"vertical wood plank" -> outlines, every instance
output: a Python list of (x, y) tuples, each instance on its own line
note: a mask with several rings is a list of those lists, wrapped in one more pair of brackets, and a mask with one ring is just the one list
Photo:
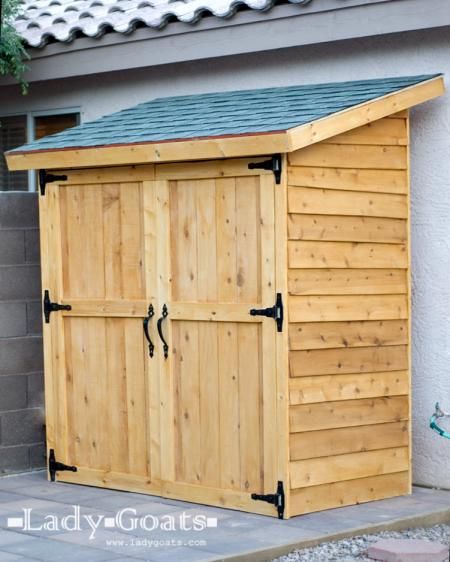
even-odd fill
[[(158, 318), (165, 303), (170, 303), (173, 294), (171, 285), (172, 279), (171, 266), (174, 261), (169, 258), (175, 255), (174, 245), (178, 240), (171, 241), (171, 215), (173, 211), (174, 220), (178, 220), (177, 213), (176, 186), (173, 181), (171, 185), (166, 181), (154, 181), (156, 200), (156, 238), (158, 242), (156, 256), (157, 286), (157, 297), (155, 309), (155, 320)], [(155, 355), (158, 361), (160, 388), (160, 436), (161, 458), (161, 472), (165, 480), (173, 481), (175, 477), (175, 453), (174, 448), (175, 442), (174, 437), (175, 433), (174, 418), (174, 386), (172, 362), (173, 358), (173, 347), (169, 351), (169, 357), (165, 359), (162, 352), (161, 342), (157, 339)], [(163, 324), (163, 329), (168, 342), (172, 341), (171, 330), (172, 322), (167, 319)], [(169, 200), (174, 201), (174, 205), (169, 213)], [(179, 273), (178, 271), (174, 279), (178, 279)]]
[(220, 446), (219, 407), (218, 349), (218, 327), (216, 323), (199, 322), (198, 326), (199, 342), (199, 364), (200, 440), (201, 463), (200, 470), (202, 486), (220, 487), (220, 471), (221, 470), (219, 444)]
[(70, 327), (66, 335), (67, 339), (68, 363), (70, 367), (68, 371), (71, 383), (71, 392), (68, 396), (69, 404), (68, 408), (71, 446), (73, 449), (73, 456), (70, 461), (77, 466), (89, 466), (91, 462), (90, 456), (89, 437), (89, 421), (88, 408), (90, 408), (88, 388), (86, 382), (89, 378), (85, 356), (87, 347), (85, 340), (88, 329), (89, 318), (77, 318), (75, 319), (67, 319), (67, 323)]
[(277, 454), (277, 479), (285, 483), (286, 492), (285, 503), (285, 517), (289, 519), (291, 515), (289, 485), (289, 391), (288, 383), (289, 377), (289, 346), (288, 337), (289, 315), (288, 272), (288, 223), (287, 178), (288, 167), (287, 156), (282, 155), (282, 172), (280, 185), (275, 186), (275, 235), (276, 257), (276, 291), (282, 294), (284, 306), (284, 325), (283, 332), (276, 334), (276, 367), (277, 401), (277, 432), (279, 436)]
[(127, 249), (121, 252), (121, 257), (122, 283), (124, 292), (123, 297), (130, 298), (142, 298), (144, 289), (143, 270), (143, 255), (142, 257), (143, 243), (142, 208), (141, 199), (141, 185), (137, 183), (122, 183), (120, 191), (121, 229), (121, 248)]
[(237, 265), (237, 276), (236, 280), (238, 296), (238, 302), (260, 302), (261, 295), (260, 288), (260, 251), (258, 226), (259, 216), (259, 178), (250, 177), (248, 178), (236, 178), (236, 229)]
[[(144, 268), (145, 292), (148, 305), (152, 304), (154, 308), (158, 308), (157, 295), (157, 251), (156, 199), (155, 186), (154, 182), (146, 181), (142, 185), (144, 244)], [(147, 445), (149, 472), (153, 481), (161, 479), (160, 414), (160, 383), (158, 358), (156, 354), (151, 359), (146, 346), (145, 353), (145, 374), (148, 392), (147, 397), (149, 408), (149, 413), (147, 430), (148, 434)], [(156, 317), (153, 318), (149, 326), (150, 336), (155, 345), (157, 340)], [(155, 309), (156, 314), (159, 311)]]
[[(54, 350), (52, 343), (51, 330), (51, 326), (43, 322), (43, 335), (45, 394), (46, 432), (46, 440), (47, 450), (55, 448), (56, 430), (56, 419), (55, 374), (52, 367)], [(41, 268), (41, 278), (42, 290), (48, 289), (53, 292), (54, 288), (54, 282), (50, 273), (50, 261), (49, 239), (51, 219), (48, 207), (49, 197), (39, 197), (40, 242)]]
[(237, 288), (236, 284), (237, 274), (236, 237), (236, 187), (234, 178), (223, 178), (216, 180), (216, 229), (218, 265), (217, 284), (217, 294), (219, 302), (232, 302), (236, 300), (237, 292)]
[(216, 245), (216, 188), (214, 180), (204, 180), (196, 188), (196, 219), (198, 272), (197, 270), (198, 284), (198, 301), (217, 302), (217, 268)]
[(106, 470), (110, 456), (109, 451), (110, 447), (116, 447), (115, 437), (111, 433), (108, 426), (108, 412), (109, 406), (104, 397), (108, 395), (107, 380), (105, 369), (107, 362), (106, 339), (105, 327), (106, 319), (102, 318), (87, 318), (86, 323), (86, 330), (83, 335), (84, 340), (83, 345), (84, 364), (86, 377), (84, 383), (86, 408), (85, 413), (88, 424), (87, 432), (89, 466)]
[[(55, 423), (54, 429), (55, 451), (63, 463), (68, 457), (68, 439), (66, 369), (65, 344), (64, 337), (64, 320), (62, 316), (54, 314), (51, 319), (49, 333), (51, 340), (52, 357), (51, 362), (51, 371), (53, 375)], [(58, 302), (64, 300), (63, 287), (62, 258), (61, 211), (59, 184), (53, 184), (47, 187), (47, 234), (48, 246), (47, 279), (51, 298)]]
[[(276, 362), (277, 351), (276, 344), (276, 333), (273, 320), (267, 318), (261, 325), (262, 335), (262, 344), (260, 348), (262, 367), (262, 377), (260, 393), (262, 406), (263, 440), (263, 453), (264, 493), (272, 493), (276, 489), (277, 479), (277, 463), (279, 435), (277, 429), (277, 395)], [(259, 178), (260, 184), (260, 250), (261, 260), (260, 264), (261, 278), (261, 299), (263, 307), (272, 306), (275, 301), (276, 269), (275, 250), (275, 225), (274, 178), (269, 175), (264, 175)]]
[(127, 379), (128, 446), (128, 458), (130, 473), (138, 475), (147, 475), (147, 446), (148, 428), (146, 422), (149, 408), (147, 402), (148, 389), (145, 378), (144, 365), (144, 346), (140, 322), (129, 318), (121, 320), (124, 324), (125, 342), (125, 364)]
[(83, 191), (81, 208), (74, 209), (75, 213), (81, 218), (80, 223), (80, 231), (72, 233), (74, 237), (81, 238), (82, 246), (79, 253), (74, 254), (71, 250), (70, 258), (72, 278), (83, 277), (83, 281), (84, 290), (79, 296), (84, 299), (88, 296), (92, 298), (105, 298), (105, 267), (103, 229), (98, 228), (97, 220), (101, 220), (103, 207), (102, 194), (102, 190), (96, 185), (89, 185), (81, 187), (79, 192)]
[[(176, 239), (171, 247), (172, 262), (176, 262), (177, 275), (174, 276), (173, 287), (173, 293), (175, 300), (197, 301), (198, 295), (197, 227), (196, 181), (180, 181), (172, 183), (171, 192), (171, 204), (170, 215), (172, 223), (172, 232), (176, 233)], [(176, 206), (177, 212), (172, 213), (172, 204)], [(168, 236), (168, 231), (163, 234)]]
[(106, 326), (106, 344), (108, 351), (106, 359), (106, 370), (108, 405), (106, 413), (110, 434), (114, 440), (114, 446), (110, 446), (108, 462), (110, 470), (125, 473), (129, 473), (129, 455), (124, 453), (128, 451), (128, 419), (126, 406), (127, 400), (127, 375), (125, 359), (125, 345), (124, 324), (121, 319), (109, 318), (105, 320)]
[(179, 346), (181, 355), (176, 374), (179, 391), (179, 412), (177, 428), (181, 434), (180, 449), (177, 453), (177, 461), (176, 472), (178, 480), (197, 484), (201, 483), (201, 461), (202, 455), (200, 443), (201, 439), (200, 408), (199, 359), (200, 355), (199, 344), (199, 323), (187, 321), (178, 322), (179, 336)]
[(220, 450), (220, 467), (221, 487), (225, 489), (240, 489), (240, 428), (239, 405), (240, 398), (239, 391), (238, 344), (238, 328), (237, 323), (218, 323), (218, 367), (220, 402), (219, 406), (220, 426), (219, 438)]
[(106, 242), (104, 247), (105, 267), (105, 298), (110, 299), (115, 299), (124, 298), (124, 294), (121, 256), (122, 252), (120, 198), (121, 185), (117, 184), (105, 184), (98, 187), (101, 189), (103, 197), (103, 212), (102, 217), (103, 233), (103, 237)]
[(261, 391), (262, 384), (261, 359), (259, 352), (260, 326), (252, 324), (238, 324), (238, 331), (239, 410), (240, 453), (240, 481), (241, 489), (250, 492), (261, 490), (262, 486), (262, 476), (261, 472), (262, 460), (262, 402), (264, 398)]

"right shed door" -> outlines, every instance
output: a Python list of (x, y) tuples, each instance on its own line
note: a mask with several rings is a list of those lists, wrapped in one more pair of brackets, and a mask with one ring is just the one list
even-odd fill
[[(246, 165), (241, 167), (245, 175), (215, 177), (214, 171), (199, 165), (187, 165), (184, 170), (176, 167), (167, 171), (168, 180), (157, 181), (154, 200), (157, 240), (158, 302), (155, 320), (160, 324), (156, 356), (160, 366), (161, 418), (161, 474), (163, 495), (275, 515), (275, 508), (266, 503), (251, 500), (251, 493), (274, 493), (277, 485), (276, 386), (276, 322), (271, 318), (250, 315), (250, 309), (274, 306), (276, 298), (275, 275), (274, 178), (268, 173), (250, 175)], [(163, 339), (167, 345), (165, 358)]]

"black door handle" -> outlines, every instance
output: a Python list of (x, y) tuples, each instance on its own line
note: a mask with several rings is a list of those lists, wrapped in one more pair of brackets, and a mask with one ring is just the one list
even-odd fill
[(162, 323), (164, 319), (168, 316), (168, 310), (166, 304), (164, 304), (162, 310), (162, 316), (158, 319), (157, 323), (157, 327), (158, 333), (160, 338), (163, 343), (163, 347), (164, 357), (167, 360), (168, 356), (169, 347), (163, 335), (162, 330)]
[(148, 310), (148, 316), (144, 319), (143, 324), (144, 333), (147, 340), (148, 341), (149, 355), (152, 358), (154, 354), (154, 345), (150, 338), (148, 326), (151, 319), (154, 315), (154, 309), (152, 304), (150, 304)]

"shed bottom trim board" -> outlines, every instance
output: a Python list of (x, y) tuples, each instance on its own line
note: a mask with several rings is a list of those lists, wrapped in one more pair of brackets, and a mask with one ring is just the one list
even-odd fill
[[(156, 480), (152, 482), (146, 477), (142, 477), (120, 473), (81, 467), (77, 467), (77, 472), (57, 472), (57, 481), (137, 493), (201, 504), (277, 517), (277, 512), (274, 506), (264, 502), (252, 500), (251, 494), (233, 490), (213, 488), (182, 483)], [(287, 513), (284, 518), (288, 518)]]
[(291, 516), (304, 514), (318, 511), (368, 502), (411, 493), (409, 471), (395, 473), (356, 479), (291, 490), (290, 495), (290, 512)]

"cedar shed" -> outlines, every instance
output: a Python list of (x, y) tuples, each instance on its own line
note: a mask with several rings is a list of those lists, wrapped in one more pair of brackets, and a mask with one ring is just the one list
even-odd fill
[(443, 94), (443, 76), (433, 75), (195, 95), (157, 99), (53, 135), (7, 153), (10, 170), (39, 169), (47, 432), (49, 476), (62, 481), (151, 494), (286, 518), (305, 513), (409, 493), (411, 488), (409, 181), (409, 108)]

